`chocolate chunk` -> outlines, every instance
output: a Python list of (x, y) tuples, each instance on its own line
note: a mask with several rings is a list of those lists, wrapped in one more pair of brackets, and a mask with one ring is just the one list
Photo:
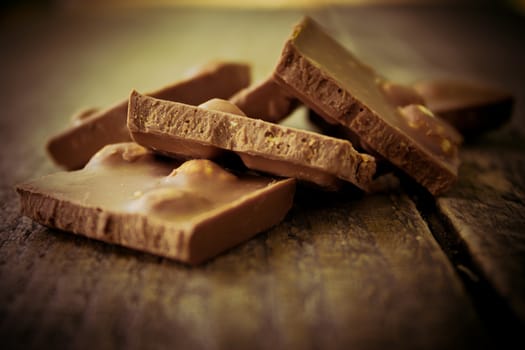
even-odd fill
[[(51, 138), (47, 145), (48, 153), (57, 164), (67, 169), (78, 169), (85, 165), (89, 158), (105, 145), (120, 142), (131, 141), (129, 133), (126, 127), (127, 105), (127, 99), (107, 108), (90, 114), (79, 119), (67, 129)], [(250, 80), (250, 70), (248, 65), (237, 63), (221, 63), (213, 62), (197, 70), (190, 77), (151, 93), (149, 95), (169, 100), (174, 100), (186, 103), (198, 104), (215, 97), (227, 98), (248, 85)]]
[(240, 108), (247, 116), (273, 122), (277, 122), (288, 116), (298, 106), (298, 100), (288, 94), (273, 80), (273, 76), (246, 88), (240, 91), (231, 98), (229, 100)]
[(385, 80), (379, 84), (385, 95), (388, 102), (394, 106), (403, 107), (410, 105), (425, 105), (425, 102), (423, 98), (416, 90), (416, 89), (410, 86), (400, 84)]
[(375, 162), (373, 157), (356, 152), (350, 142), (307, 131), (295, 129), (264, 121), (222, 111), (228, 101), (214, 101), (201, 107), (161, 100), (139, 94), (134, 90), (130, 96), (128, 118), (128, 126), (132, 137), (136, 142), (149, 148), (179, 157), (212, 158), (218, 156), (221, 152), (230, 151), (237, 153), (247, 167), (277, 175), (293, 177), (310, 182), (329, 189), (337, 189), (340, 185), (340, 180), (349, 181), (365, 191), (368, 187), (375, 171)]
[(88, 107), (90, 108), (85, 108), (78, 111), (71, 117), (70, 123), (73, 125), (81, 124), (84, 120), (92, 116), (97, 113), (100, 109), (96, 107)]
[(81, 171), (61, 172), (19, 185), (17, 189), (20, 196), (22, 213), (44, 225), (192, 264), (201, 263), (231, 247), (280, 222), (292, 205), (295, 183), (293, 179), (278, 180), (252, 175), (234, 175), (208, 160), (192, 160), (184, 163), (171, 159), (161, 159), (148, 150), (134, 143), (123, 143), (107, 146), (97, 153)]
[[(457, 151), (456, 135), (451, 136), (441, 129), (443, 123), (429, 113), (418, 114), (418, 119), (425, 119), (425, 128), (414, 127), (410, 122), (410, 115), (420, 107), (403, 112), (394, 104), (384, 87), (385, 79), (380, 76), (370, 67), (361, 62), (321, 29), (319, 25), (309, 18), (305, 18), (295, 29), (292, 36), (286, 43), (274, 74), (276, 81), (291, 94), (296, 97), (330, 123), (341, 124), (357, 137), (366, 150), (371, 150), (402, 170), (434, 194), (439, 194), (446, 190), (456, 181), (459, 162)], [(436, 139), (426, 137), (424, 130), (430, 129), (450, 142), (450, 148), (445, 151), (435, 145)]]
[(448, 80), (429, 80), (415, 83), (414, 88), (424, 99), (428, 107), (437, 115), (447, 121), (455, 127), (465, 136), (469, 137), (478, 135), (491, 130), (497, 129), (509, 121), (511, 117), (514, 103), (514, 98), (509, 92), (487, 86), (467, 82)]

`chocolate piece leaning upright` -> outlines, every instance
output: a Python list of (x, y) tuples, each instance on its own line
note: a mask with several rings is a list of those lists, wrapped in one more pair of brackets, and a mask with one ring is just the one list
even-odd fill
[(459, 163), (457, 146), (460, 138), (450, 126), (436, 118), (425, 107), (399, 108), (392, 102), (391, 95), (384, 79), (371, 68), (358, 60), (349, 52), (321, 29), (319, 25), (309, 18), (305, 18), (294, 30), (293, 35), (286, 43), (274, 74), (275, 80), (291, 94), (295, 96), (329, 122), (343, 125), (355, 136), (366, 149), (384, 158), (407, 174), (434, 194), (438, 194), (448, 189), (456, 180)]
[[(129, 133), (126, 127), (127, 107), (127, 99), (108, 108), (92, 112), (76, 119), (69, 128), (54, 136), (48, 141), (47, 150), (52, 159), (59, 165), (69, 170), (81, 168), (100, 149), (105, 145), (120, 142), (130, 141)], [(185, 79), (150, 93), (150, 95), (169, 100), (174, 100), (194, 104), (198, 104), (215, 97), (227, 98), (248, 85), (250, 81), (250, 69), (248, 65), (239, 63), (217, 62), (212, 62), (194, 71), (192, 75)]]
[(198, 264), (242, 242), (280, 222), (292, 205), (295, 183), (293, 179), (278, 180), (254, 175), (234, 175), (208, 160), (194, 160), (183, 163), (174, 160), (162, 159), (135, 143), (121, 143), (107, 146), (97, 153), (82, 170), (56, 173), (19, 185), (17, 189), (21, 199), (22, 214), (28, 216), (44, 225), (192, 264)]
[(375, 171), (375, 159), (369, 155), (358, 153), (348, 141), (246, 117), (237, 107), (227, 101), (216, 99), (208, 102), (198, 107), (180, 103), (165, 101), (142, 95), (134, 90), (130, 96), (128, 118), (128, 127), (134, 140), (141, 145), (178, 157), (213, 158), (227, 151), (236, 152), (248, 168), (283, 176), (293, 177), (310, 182), (329, 189), (337, 189), (343, 180), (350, 182), (364, 190), (368, 189)]

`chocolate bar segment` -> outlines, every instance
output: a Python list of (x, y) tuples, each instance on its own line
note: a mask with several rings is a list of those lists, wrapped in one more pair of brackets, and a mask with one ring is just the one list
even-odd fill
[[(127, 99), (108, 108), (94, 112), (89, 115), (79, 119), (67, 129), (51, 138), (47, 145), (48, 152), (55, 163), (69, 170), (82, 168), (92, 156), (105, 145), (120, 142), (131, 141), (126, 125), (127, 109)], [(212, 62), (195, 71), (190, 77), (148, 94), (159, 98), (193, 104), (198, 104), (215, 97), (227, 98), (248, 85), (250, 81), (250, 69), (248, 65), (239, 63)]]
[(44, 225), (173, 259), (190, 264), (199, 264), (280, 222), (292, 205), (295, 183), (293, 179), (278, 180), (254, 175), (238, 175), (230, 173), (209, 160), (192, 160), (184, 163), (171, 159), (162, 159), (135, 143), (123, 143), (107, 146), (97, 153), (82, 170), (57, 173), (17, 186), (21, 201), (22, 213)]
[(84, 120), (96, 114), (100, 109), (96, 107), (88, 107), (90, 108), (85, 108), (81, 109), (72, 115), (70, 122), (73, 125), (81, 124)]
[(509, 92), (489, 86), (462, 81), (448, 80), (427, 80), (415, 83), (414, 88), (424, 99), (427, 106), (438, 116), (442, 118), (451, 124), (466, 137), (476, 136), (488, 131), (497, 129), (509, 121), (511, 117), (514, 103), (514, 98)]
[[(396, 103), (392, 103), (389, 95), (384, 86), (385, 80), (370, 67), (361, 62), (321, 29), (319, 25), (307, 16), (295, 29), (291, 37), (286, 43), (274, 74), (275, 80), (292, 95), (296, 97), (330, 123), (337, 123), (348, 129), (367, 149), (384, 158), (410, 176), (435, 195), (447, 190), (456, 181), (459, 162), (457, 151), (456, 135), (451, 136), (446, 133), (450, 128), (442, 128), (442, 123), (433, 116), (425, 112), (416, 118), (425, 120), (426, 128), (421, 128), (410, 122), (411, 117), (402, 112)], [(450, 143), (450, 148), (440, 149), (435, 147), (436, 139), (427, 139), (423, 131), (429, 127)], [(417, 107), (406, 113), (417, 112)]]
[(274, 80), (271, 76), (258, 83), (241, 90), (228, 100), (236, 105), (249, 117), (256, 118), (271, 122), (277, 122), (283, 119), (292, 113), (294, 109), (298, 106), (298, 100), (287, 94)]
[(383, 92), (386, 97), (387, 101), (392, 105), (399, 107), (404, 107), (410, 105), (425, 105), (425, 101), (421, 95), (417, 92), (415, 88), (407, 85), (400, 84), (386, 80), (383, 80), (379, 85)]
[(175, 102), (165, 101), (142, 95), (134, 90), (130, 96), (128, 118), (128, 126), (132, 137), (136, 142), (149, 148), (179, 157), (189, 157), (209, 156), (196, 154), (195, 149), (205, 148), (213, 150), (234, 152), (239, 155), (247, 167), (277, 175), (297, 178), (330, 189), (337, 189), (341, 180), (350, 182), (366, 191), (375, 171), (375, 161), (373, 157), (357, 152), (350, 142), (307, 131), (295, 129), (264, 121), (217, 110), (224, 109), (225, 101), (215, 107), (206, 104), (203, 108)]

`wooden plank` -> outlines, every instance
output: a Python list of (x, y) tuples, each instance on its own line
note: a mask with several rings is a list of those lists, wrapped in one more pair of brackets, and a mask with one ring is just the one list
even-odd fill
[(27, 219), (20, 219), (10, 234), (15, 237), (2, 245), (3, 264), (0, 268), (3, 288), (0, 292), (0, 335), (5, 342), (36, 347), (44, 343), (54, 347), (70, 345), (74, 348), (113, 347), (143, 348), (153, 344), (160, 348), (174, 344), (184, 348), (336, 348), (352, 347), (378, 349), (390, 346), (409, 348), (425, 348), (474, 347), (483, 337), (483, 331), (458, 279), (411, 201), (402, 194), (381, 194), (354, 199), (315, 196), (312, 192), (303, 190), (292, 212), (284, 223), (251, 241), (221, 256), (203, 267), (191, 269), (172, 262), (62, 233), (50, 231), (33, 224)]
[[(525, 326), (525, 280), (521, 277), (525, 275), (525, 195), (525, 156), (523, 152), (525, 145), (524, 139), (510, 140), (509, 135), (498, 135), (492, 140), (488, 139), (480, 140), (478, 146), (466, 148), (463, 152), (464, 162), (460, 171), (460, 181), (452, 191), (437, 200), (438, 209), (448, 220), (465, 245), (467, 250), (483, 277), (487, 278), (516, 314), (523, 326)], [(508, 142), (500, 137), (504, 136)]]

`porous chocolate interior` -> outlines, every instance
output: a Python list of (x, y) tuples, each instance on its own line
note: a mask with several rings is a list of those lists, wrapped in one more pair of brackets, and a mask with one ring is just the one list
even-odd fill
[(286, 43), (280, 60), (274, 72), (274, 77), (282, 86), (321, 116), (331, 123), (337, 122), (347, 128), (359, 138), (360, 142), (395, 165), (428, 189), (432, 194), (438, 194), (449, 188), (456, 179), (459, 161), (456, 152), (436, 152), (433, 138), (427, 138), (426, 133), (415, 127), (399, 112), (398, 108), (390, 103), (381, 86), (385, 80), (370, 67), (360, 61), (321, 29), (319, 25), (309, 18), (305, 18), (295, 29), (291, 37)]

